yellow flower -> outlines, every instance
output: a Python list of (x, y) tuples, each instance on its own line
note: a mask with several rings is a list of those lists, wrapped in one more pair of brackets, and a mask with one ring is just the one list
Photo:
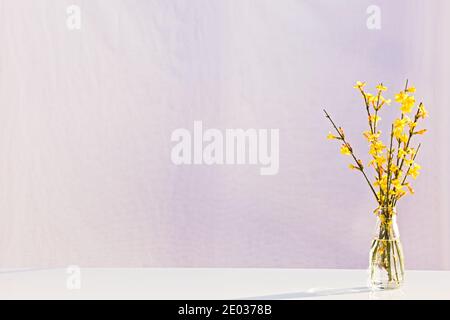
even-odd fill
[(368, 103), (370, 103), (375, 104), (376, 100), (376, 97), (373, 95), (369, 93), (365, 93), (365, 96)]
[(398, 152), (398, 157), (401, 159), (403, 159), (406, 155), (407, 154), (405, 150), (403, 149), (399, 149)]
[(397, 196), (397, 200), (403, 197), (406, 193), (405, 191), (402, 191), (398, 193)]
[(381, 156), (376, 156), (375, 159), (376, 162), (379, 167), (382, 167), (385, 162), (387, 161), (385, 157)]
[(392, 186), (397, 189), (402, 189), (403, 186), (402, 185), (400, 179), (393, 179), (391, 182)]
[(371, 160), (369, 164), (374, 167), (378, 167), (378, 168), (382, 169), (382, 167), (386, 161), (387, 161), (385, 157), (381, 156), (379, 156), (375, 155), (373, 160)]
[(372, 123), (377, 124), (381, 119), (382, 118), (377, 115), (370, 115), (369, 117), (368, 115), (368, 120)]
[(390, 169), (391, 172), (396, 173), (399, 169), (399, 167), (397, 165), (393, 164), (391, 164)]
[(418, 117), (421, 117), (419, 118), (426, 119), (424, 118), (428, 117), (428, 112), (425, 108), (423, 104), (421, 103), (419, 106)]
[(374, 109), (377, 111), (379, 111), (385, 104), (390, 105), (391, 101), (390, 99), (386, 99), (382, 96), (381, 95), (376, 99), (378, 103), (374, 104)]
[(356, 166), (352, 164), (348, 164), (350, 165), (348, 167), (353, 170), (359, 170), (359, 167)]
[(380, 84), (376, 86), (376, 89), (380, 91), (386, 91), (387, 89), (387, 87), (385, 86), (382, 85), (384, 84)]
[(401, 92), (395, 95), (395, 101), (400, 103), (404, 103), (403, 102), (408, 95), (405, 92), (401, 91)]
[(381, 104), (385, 104), (390, 105), (391, 103), (391, 99), (386, 99), (382, 96), (380, 96), (380, 98)]
[(402, 101), (402, 105), (400, 109), (401, 109), (402, 113), (410, 113), (415, 103), (415, 98), (412, 96), (408, 96)]
[(417, 164), (414, 164), (414, 165), (410, 167), (408, 174), (409, 175), (413, 177), (415, 179), (416, 179), (420, 172), (419, 171), (421, 168), (421, 166)]
[(387, 175), (383, 175), (381, 179), (377, 179), (374, 183), (374, 186), (376, 186), (380, 187), (383, 192), (386, 192), (387, 190)]
[(351, 151), (349, 147), (345, 144), (344, 143), (341, 147), (340, 152), (345, 155), (351, 155)]
[(417, 151), (416, 150), (416, 149), (410, 147), (410, 148), (407, 149), (407, 154), (411, 156), (412, 159), (415, 155)]
[[(380, 203), (385, 203), (385, 197), (382, 193), (381, 195), (381, 192), (377, 192), (377, 196), (379, 200)], [(374, 212), (375, 213), (377, 213), (379, 209), (378, 207)]]
[(387, 147), (380, 141), (374, 141), (370, 146), (370, 148), (369, 153), (373, 156), (377, 156), (383, 152), (383, 150)]
[(401, 179), (395, 179), (391, 181), (391, 183), (394, 189), (394, 194), (398, 197), (400, 197), (404, 195), (405, 193), (404, 189), (403, 191), (403, 186), (400, 180)]
[(405, 117), (401, 119), (397, 118), (394, 122), (393, 125), (393, 131), (394, 137), (396, 137), (397, 139), (401, 139), (400, 138), (403, 133), (404, 128), (408, 122), (408, 119), (410, 118)]
[(427, 133), (427, 129), (424, 129), (414, 132), (414, 134), (418, 134), (421, 135), (425, 133), (426, 131)]
[(414, 190), (409, 183), (405, 183), (405, 185), (408, 189), (411, 194), (414, 194), (415, 191)]
[(408, 136), (405, 132), (404, 134), (402, 134), (399, 138), (399, 140), (405, 144), (407, 143), (409, 137)]
[(407, 87), (406, 92), (410, 93), (414, 93), (416, 90), (417, 89), (413, 86), (412, 86), (408, 88)]
[(399, 199), (407, 193), (403, 190), (401, 189), (396, 189), (395, 194), (397, 197)]
[(334, 139), (339, 139), (341, 138), (334, 135), (330, 132), (329, 132), (327, 136), (327, 139), (331, 140)]
[(365, 131), (363, 134), (363, 135), (368, 141), (369, 142), (373, 142), (377, 140), (378, 140), (379, 137), (381, 133), (379, 130), (378, 132), (373, 134), (369, 131)]
[(366, 84), (365, 82), (357, 81), (354, 87), (355, 89), (359, 89), (362, 90), (362, 89)]

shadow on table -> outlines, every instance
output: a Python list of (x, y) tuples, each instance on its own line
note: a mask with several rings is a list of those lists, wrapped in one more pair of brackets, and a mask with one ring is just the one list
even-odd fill
[(369, 292), (373, 291), (369, 287), (364, 287), (343, 288), (335, 289), (325, 289), (319, 290), (314, 288), (306, 291), (298, 292), (284, 293), (271, 295), (248, 297), (242, 299), (246, 300), (261, 300), (284, 299), (294, 299), (309, 298), (329, 296), (359, 293)]

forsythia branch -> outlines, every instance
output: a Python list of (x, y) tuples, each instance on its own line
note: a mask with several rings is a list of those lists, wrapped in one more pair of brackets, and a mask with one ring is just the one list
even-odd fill
[(323, 110), (324, 112), (326, 117), (331, 123), (334, 128), (343, 142), (348, 148), (350, 152), (352, 157), (360, 170), (369, 186), (377, 201), (378, 202), (380, 201), (379, 200), (376, 192), (366, 174), (363, 167), (354, 154), (353, 150), (350, 145), (345, 139), (344, 135), (342, 133), (335, 124), (331, 117), (324, 108)]

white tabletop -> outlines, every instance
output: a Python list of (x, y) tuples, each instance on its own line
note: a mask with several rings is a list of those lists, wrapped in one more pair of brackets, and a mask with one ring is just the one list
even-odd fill
[(142, 269), (103, 269), (81, 268), (79, 278), (75, 268), (75, 273), (68, 273), (68, 269), (34, 270), (0, 270), (0, 299), (450, 299), (450, 271), (407, 271), (405, 283), (401, 289), (384, 291), (372, 291), (366, 286), (367, 270), (292, 269)]

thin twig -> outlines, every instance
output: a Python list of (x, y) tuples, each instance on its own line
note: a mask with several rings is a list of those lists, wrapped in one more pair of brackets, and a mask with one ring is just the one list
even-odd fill
[(370, 107), (369, 102), (364, 92), (360, 87), (360, 91), (364, 98), (365, 103), (366, 107), (366, 109), (368, 117), (369, 126), (372, 134), (374, 134), (374, 128), (372, 126), (371, 115), (370, 111)]
[(340, 137), (344, 143), (348, 148), (351, 154), (351, 155), (358, 166), (364, 177), (371, 189), (378, 203), (379, 201), (377, 194), (369, 180), (364, 170), (364, 169), (356, 157), (353, 152), (353, 150), (349, 143), (347, 142), (342, 134), (338, 128), (335, 124), (331, 117), (324, 108), (323, 110), (326, 116), (329, 120)]
[(386, 201), (386, 205), (389, 205), (389, 199), (391, 176), (390, 178), (391, 173), (390, 171), (392, 150), (393, 132), (393, 125), (391, 126), (390, 145), (388, 155), (388, 159), (387, 178), (387, 190)]

